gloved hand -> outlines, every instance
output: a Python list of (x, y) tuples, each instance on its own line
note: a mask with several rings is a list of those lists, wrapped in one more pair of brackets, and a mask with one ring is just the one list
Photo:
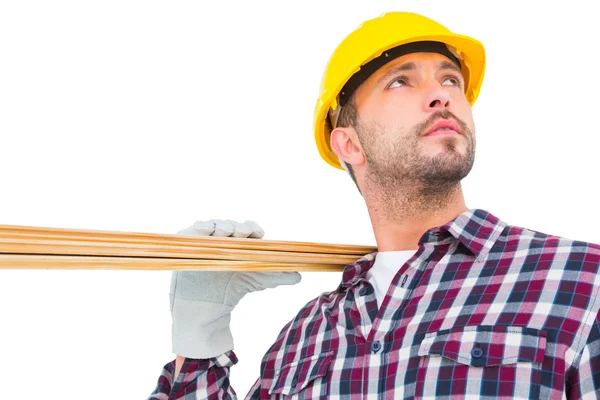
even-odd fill
[[(177, 355), (195, 359), (212, 358), (233, 349), (233, 339), (230, 329), (230, 313), (245, 294), (283, 285), (292, 285), (301, 281), (301, 275), (297, 272), (251, 272), (173, 271), (170, 292), (170, 308), (172, 319), (172, 351)], [(265, 232), (253, 221), (237, 222), (229, 220), (214, 220), (197, 221), (190, 227), (177, 233), (182, 235), (262, 238)]]

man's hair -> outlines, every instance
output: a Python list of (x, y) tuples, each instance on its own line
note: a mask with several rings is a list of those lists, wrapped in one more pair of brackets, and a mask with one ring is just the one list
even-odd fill
[[(358, 123), (358, 110), (354, 100), (354, 96), (351, 96), (345, 105), (341, 107), (337, 122), (337, 127), (354, 127), (356, 130)], [(342, 159), (338, 157), (341, 165), (347, 170), (352, 179), (362, 196), (362, 194), (356, 180), (352, 166), (352, 165), (345, 163)]]

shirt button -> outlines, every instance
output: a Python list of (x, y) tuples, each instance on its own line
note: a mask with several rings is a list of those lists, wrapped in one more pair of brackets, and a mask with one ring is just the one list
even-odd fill
[(371, 350), (375, 353), (377, 353), (381, 348), (381, 343), (378, 341), (376, 341), (371, 343)]
[(480, 358), (483, 354), (484, 353), (482, 349), (478, 347), (476, 347), (472, 349), (471, 354), (473, 358)]
[(292, 388), (296, 387), (296, 386), (298, 382), (297, 376), (296, 378), (295, 376), (292, 380), (291, 384)]
[(367, 287), (364, 287), (359, 290), (359, 295), (362, 296), (366, 295), (368, 291)]

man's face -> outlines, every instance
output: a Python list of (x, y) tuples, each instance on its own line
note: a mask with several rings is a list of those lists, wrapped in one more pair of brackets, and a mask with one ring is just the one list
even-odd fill
[[(354, 99), (358, 112), (358, 125), (355, 129), (366, 159), (366, 179), (374, 179), (381, 185), (388, 185), (409, 179), (431, 184), (446, 184), (458, 182), (470, 172), (474, 161), (475, 145), (474, 127), (471, 107), (464, 94), (464, 80), (458, 68), (445, 56), (435, 53), (414, 53), (397, 58), (382, 67), (372, 75), (356, 90)], [(441, 129), (428, 133), (442, 122)]]

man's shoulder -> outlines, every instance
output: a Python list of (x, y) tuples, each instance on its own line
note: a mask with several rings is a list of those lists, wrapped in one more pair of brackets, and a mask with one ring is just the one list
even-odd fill
[[(324, 320), (324, 316), (334, 308), (341, 293), (340, 294), (339, 285), (337, 289), (323, 292), (317, 296), (305, 303), (291, 320), (284, 326), (279, 335), (279, 339), (283, 336), (290, 335), (299, 336), (295, 333), (300, 329), (306, 329), (306, 325), (309, 324), (312, 326), (321, 322)], [(306, 331), (302, 336), (306, 336)]]
[(306, 303), (296, 314), (281, 330), (276, 340), (263, 357), (261, 368), (263, 376), (269, 375), (269, 371), (277, 371), (283, 364), (287, 364), (328, 351), (329, 341), (325, 339), (330, 336), (333, 327), (329, 324), (328, 315), (337, 311), (337, 306), (341, 294), (339, 288), (324, 292)]
[(600, 263), (600, 244), (598, 243), (563, 236), (549, 232), (541, 231), (523, 226), (507, 224), (504, 230), (498, 239), (494, 247), (498, 250), (502, 248), (507, 250), (530, 254), (546, 254), (561, 255), (561, 257), (577, 257), (583, 255), (589, 255), (581, 261)]

